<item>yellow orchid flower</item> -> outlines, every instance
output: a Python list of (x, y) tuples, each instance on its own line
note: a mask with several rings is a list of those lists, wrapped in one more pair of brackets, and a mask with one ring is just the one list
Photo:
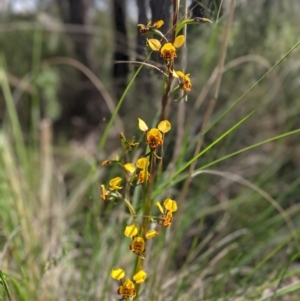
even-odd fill
[(164, 59), (168, 61), (173, 59), (177, 57), (176, 50), (176, 48), (180, 48), (184, 43), (185, 42), (185, 38), (184, 35), (179, 35), (179, 37), (178, 35), (173, 43), (171, 43), (169, 42), (163, 45), (163, 46), (160, 50), (160, 56), (164, 58)]
[(179, 71), (178, 71), (175, 73), (179, 76), (181, 84), (182, 89), (186, 92), (189, 92), (190, 91), (192, 86), (189, 76), (189, 74), (184, 74), (183, 72)]
[(156, 205), (161, 213), (162, 225), (165, 227), (169, 227), (172, 222), (173, 218), (173, 212), (177, 211), (177, 205), (176, 201), (169, 198), (164, 201), (164, 206), (166, 210), (165, 211), (159, 202), (156, 203)]
[(162, 20), (160, 20), (155, 22), (153, 23), (155, 24), (151, 25), (151, 21), (150, 21), (146, 24), (148, 25), (140, 24), (136, 25), (140, 28), (140, 33), (144, 35), (146, 33), (152, 29), (159, 29), (162, 25), (163, 27), (164, 21)]
[(107, 199), (110, 194), (110, 191), (107, 191), (105, 187), (105, 185), (100, 185), (101, 189), (101, 199), (104, 201)]
[(109, 183), (110, 184), (110, 188), (108, 188), (112, 191), (115, 190), (119, 190), (123, 188), (120, 186), (118, 186), (122, 180), (122, 178), (120, 177), (116, 177), (112, 179), (111, 179)]
[(152, 150), (163, 144), (163, 134), (171, 130), (171, 124), (168, 120), (164, 120), (159, 123), (157, 127), (158, 128), (153, 128), (149, 130), (148, 131), (148, 127), (146, 124), (143, 120), (139, 118), (138, 120), (139, 122), (139, 127), (142, 131), (146, 132), (146, 142)]
[(135, 237), (129, 247), (129, 248), (131, 251), (139, 256), (143, 256), (142, 255), (146, 250), (145, 244), (145, 240), (141, 237)]

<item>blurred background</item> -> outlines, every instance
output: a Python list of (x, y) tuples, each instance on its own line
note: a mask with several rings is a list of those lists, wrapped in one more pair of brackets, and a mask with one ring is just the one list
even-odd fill
[[(162, 32), (167, 32), (170, 27), (172, 0), (0, 0), (0, 121), (1, 125), (0, 144), (0, 251), (0, 268), (9, 274), (15, 300), (74, 300), (74, 296), (81, 296), (83, 300), (107, 300), (112, 290), (108, 273), (120, 256), (125, 267), (133, 259), (119, 255), (129, 246), (119, 238), (126, 221), (121, 207), (103, 205), (99, 199), (99, 183), (104, 183), (117, 172), (99, 167), (99, 162), (120, 153), (119, 133), (124, 130), (127, 136), (139, 135), (136, 120), (139, 116), (150, 125), (160, 112), (162, 93), (162, 75), (153, 68), (143, 67), (126, 95), (104, 148), (100, 150), (99, 142), (118, 102), (134, 73), (148, 54), (145, 37), (139, 34), (137, 24), (147, 24), (148, 20), (165, 20)], [(150, 300), (165, 300), (174, 293), (178, 300), (201, 300), (199, 296), (212, 300), (226, 296), (236, 300), (247, 292), (249, 287), (256, 293), (252, 300), (260, 300), (279, 277), (274, 271), (289, 270), (290, 256), (300, 253), (284, 242), (291, 230), (274, 206), (270, 205), (270, 198), (275, 200), (285, 210), (299, 233), (300, 189), (300, 154), (299, 133), (271, 142), (216, 163), (213, 167), (218, 174), (207, 174), (193, 180), (185, 204), (182, 225), (175, 241), (166, 251), (173, 260), (169, 261), (165, 279), (153, 280), (154, 287), (164, 287), (164, 292)], [(216, 106), (211, 119), (213, 125), (206, 134), (203, 147), (207, 146), (247, 114), (256, 111), (247, 121), (198, 160), (196, 168), (201, 168), (221, 158), (265, 140), (300, 128), (300, 46), (296, 48), (250, 91), (245, 93), (300, 40), (300, 2), (296, 0), (236, 0), (235, 7), (222, 80)], [(184, 69), (190, 76), (193, 86), (187, 101), (170, 102), (168, 117), (174, 127), (173, 138), (169, 138), (167, 151), (170, 159), (165, 162), (165, 170), (170, 162), (176, 170), (192, 158), (206, 110), (213, 93), (213, 75), (219, 60), (230, 1), (193, 0), (181, 3), (181, 13), (194, 7), (189, 16), (210, 18), (214, 24), (203, 23), (187, 27), (187, 47), (177, 51), (186, 58), (178, 61), (178, 69)], [(173, 162), (176, 136), (182, 123), (186, 125), (181, 155)], [(267, 198), (241, 180), (237, 181), (233, 174), (244, 178), (267, 193)], [(269, 264), (256, 265), (277, 246), (285, 246), (272, 255)], [(164, 70), (164, 62), (156, 55), (148, 62)], [(299, 285), (299, 277), (292, 274), (282, 283)], [(229, 261), (244, 269), (231, 274)], [(180, 192), (183, 184), (179, 182), (172, 187), (174, 195)], [(180, 288), (171, 286), (177, 281), (176, 275), (182, 275)], [(196, 267), (188, 277), (181, 268)], [(196, 276), (201, 283), (197, 289), (192, 285)], [(299, 271), (299, 257), (293, 260), (298, 263), (292, 266)], [(286, 300), (300, 300), (290, 294)], [(184, 123), (177, 112), (184, 112)], [(107, 261), (102, 260), (108, 254), (113, 254)], [(267, 277), (270, 285), (262, 284)]]

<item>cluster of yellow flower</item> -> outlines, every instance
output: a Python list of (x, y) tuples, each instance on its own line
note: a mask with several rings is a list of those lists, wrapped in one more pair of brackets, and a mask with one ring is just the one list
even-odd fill
[[(119, 282), (119, 287), (117, 292), (124, 299), (130, 299), (139, 295), (139, 284), (146, 280), (147, 275), (143, 268), (144, 259), (147, 246), (147, 241), (155, 237), (159, 234), (156, 227), (152, 227), (151, 223), (155, 223), (159, 222), (163, 227), (169, 227), (173, 219), (173, 213), (177, 211), (177, 205), (176, 201), (169, 198), (165, 199), (162, 203), (156, 202), (159, 212), (158, 216), (151, 215), (154, 205), (152, 198), (152, 194), (155, 183), (157, 172), (155, 169), (157, 160), (161, 160), (163, 152), (160, 148), (164, 143), (164, 135), (171, 130), (171, 125), (169, 121), (165, 120), (165, 110), (169, 96), (181, 88), (186, 99), (186, 93), (190, 91), (192, 87), (190, 76), (182, 71), (176, 71), (174, 67), (177, 56), (177, 49), (181, 47), (185, 44), (185, 36), (178, 34), (185, 25), (211, 21), (204, 18), (193, 18), (195, 19), (184, 18), (179, 22), (177, 18), (180, 3), (175, 1), (174, 8), (176, 12), (173, 16), (172, 37), (171, 42), (159, 29), (163, 26), (164, 22), (160, 20), (152, 24), (151, 21), (146, 24), (137, 24), (140, 29), (140, 33), (146, 37), (147, 45), (152, 51), (159, 52), (165, 63), (166, 71), (162, 71), (167, 77), (164, 94), (162, 100), (162, 107), (159, 124), (155, 127), (149, 129), (147, 125), (142, 119), (138, 119), (138, 124), (139, 128), (145, 135), (145, 141), (147, 148), (145, 155), (137, 159), (134, 163), (128, 162), (130, 157), (128, 153), (133, 150), (139, 145), (134, 138), (126, 139), (125, 135), (121, 133), (120, 137), (125, 154), (124, 159), (116, 158), (113, 160), (106, 160), (102, 162), (102, 166), (120, 165), (124, 176), (118, 176), (110, 180), (108, 190), (102, 183), (101, 188), (101, 200), (106, 201), (123, 200), (131, 214), (131, 221), (125, 228), (124, 235), (132, 240), (129, 245), (129, 250), (136, 255), (136, 263), (135, 273), (132, 279), (128, 278), (124, 280), (125, 274), (124, 270), (120, 268), (112, 270), (111, 277)], [(136, 187), (138, 184), (143, 186), (144, 196), (140, 204), (143, 209), (142, 216), (142, 220), (139, 220), (135, 210), (131, 203), (131, 187)], [(178, 85), (173, 89), (173, 79), (178, 81)], [(160, 39), (153, 38), (154, 35), (159, 36)]]
[(173, 77), (178, 78), (180, 88), (185, 92), (190, 92), (192, 85), (189, 76), (189, 74), (185, 74), (181, 71), (174, 71), (171, 62), (173, 62), (173, 59), (177, 57), (176, 49), (182, 47), (185, 42), (185, 38), (184, 35), (178, 35), (172, 43), (168, 41), (164, 34), (158, 30), (164, 23), (161, 19), (151, 26), (151, 20), (147, 25), (139, 24), (137, 26), (140, 27), (140, 33), (147, 36), (151, 33), (161, 36), (166, 42), (163, 46), (160, 40), (152, 38), (147, 39), (147, 44), (151, 49), (153, 51), (159, 51), (161, 57), (165, 60), (167, 68), (168, 73), (171, 73)]
[[(122, 280), (125, 276), (125, 273), (123, 269), (114, 269), (116, 270), (112, 270), (111, 274), (112, 278), (119, 281), (120, 285), (117, 292), (118, 294), (123, 296), (124, 300), (125, 299), (131, 298), (136, 296), (135, 284), (128, 278), (123, 282)], [(141, 270), (133, 276), (133, 281), (137, 284), (141, 283), (145, 281), (147, 275), (145, 271)]]
[[(102, 166), (120, 165), (124, 176), (118, 176), (110, 180), (108, 190), (102, 183), (101, 188), (101, 200), (106, 201), (123, 200), (131, 214), (131, 220), (125, 228), (124, 235), (132, 240), (128, 247), (130, 251), (136, 255), (135, 275), (131, 279), (127, 277), (124, 281), (125, 275), (124, 270), (120, 268), (112, 270), (111, 277), (119, 282), (117, 293), (127, 300), (139, 295), (139, 284), (144, 282), (148, 274), (144, 271), (143, 267), (147, 245), (147, 241), (155, 237), (159, 234), (157, 230), (157, 221), (162, 226), (166, 228), (171, 225), (173, 218), (173, 213), (177, 211), (177, 205), (176, 201), (169, 198), (165, 199), (162, 203), (156, 202), (159, 211), (158, 215), (151, 215), (154, 205), (152, 198), (153, 188), (157, 177), (156, 162), (162, 159), (163, 150), (159, 148), (164, 145), (164, 135), (171, 130), (171, 125), (169, 121), (165, 120), (165, 110), (169, 97), (179, 89), (183, 90), (186, 99), (186, 93), (190, 91), (192, 87), (190, 76), (181, 71), (175, 71), (175, 60), (177, 57), (177, 49), (181, 47), (185, 44), (185, 36), (178, 34), (185, 25), (211, 21), (204, 18), (193, 18), (195, 19), (184, 18), (178, 22), (179, 1), (174, 1), (174, 9), (172, 32), (172, 41), (168, 40), (167, 35), (163, 34), (159, 29), (163, 26), (164, 22), (160, 20), (152, 24), (151, 21), (146, 24), (137, 24), (140, 29), (140, 33), (146, 37), (147, 45), (152, 51), (159, 52), (165, 63), (166, 68), (165, 72), (161, 70), (167, 77), (165, 89), (162, 99), (162, 107), (159, 124), (155, 127), (149, 129), (147, 125), (142, 119), (138, 119), (138, 124), (139, 128), (145, 135), (145, 142), (147, 149), (142, 157), (138, 158), (134, 163), (128, 162), (130, 157), (128, 153), (133, 150), (139, 145), (134, 138), (126, 139), (125, 135), (121, 133), (120, 137), (125, 154), (124, 159), (116, 158), (113, 160), (106, 160), (102, 162)], [(143, 197), (139, 208), (143, 208), (142, 216), (142, 220), (139, 219), (131, 203), (131, 187), (135, 187), (142, 184), (143, 190)], [(173, 80), (177, 80), (178, 84), (174, 89)], [(160, 39), (153, 38), (154, 35), (159, 36)]]
[[(114, 160), (106, 160), (101, 164), (105, 166), (110, 166), (114, 164), (121, 166), (125, 175), (123, 180), (120, 176), (114, 178), (109, 181), (108, 191), (102, 183), (101, 188), (101, 199), (104, 201), (108, 200), (121, 199), (126, 200), (122, 193), (123, 186), (120, 183), (125, 180), (125, 185), (135, 186), (142, 184), (147, 185), (152, 175), (153, 171), (149, 166), (151, 160), (161, 159), (157, 153), (157, 149), (164, 144), (164, 134), (171, 130), (171, 125), (168, 120), (164, 120), (159, 123), (157, 127), (149, 129), (145, 122), (141, 119), (137, 119), (139, 128), (145, 135), (145, 141), (149, 151), (142, 157), (136, 160), (135, 164), (128, 162), (124, 163), (118, 158)], [(137, 219), (133, 209), (130, 210), (134, 223), (127, 225), (124, 231), (124, 235), (132, 240), (128, 248), (141, 259), (144, 259), (147, 240), (154, 238), (158, 235), (158, 231), (149, 227), (148, 221), (146, 224), (142, 222), (139, 227)], [(133, 277), (133, 281), (128, 278), (124, 281), (125, 274), (124, 270), (119, 268), (113, 270), (111, 274), (112, 278), (119, 281), (119, 286), (117, 293), (121, 295), (125, 299), (133, 297), (137, 294), (135, 284), (145, 282), (147, 274), (142, 268), (139, 268)], [(169, 227), (173, 219), (173, 214), (177, 209), (177, 204), (175, 200), (168, 198), (162, 203), (156, 202), (160, 215), (151, 217), (151, 221), (155, 222), (158, 221), (163, 227)], [(126, 146), (131, 145), (122, 133), (121, 138), (125, 151), (129, 150)], [(150, 212), (144, 212), (143, 218), (150, 222)], [(128, 199), (125, 204), (132, 206)], [(132, 138), (131, 142), (137, 145)]]

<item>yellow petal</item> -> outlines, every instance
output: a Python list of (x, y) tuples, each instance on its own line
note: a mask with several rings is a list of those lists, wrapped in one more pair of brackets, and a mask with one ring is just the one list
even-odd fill
[(128, 172), (133, 173), (134, 173), (135, 169), (135, 166), (131, 163), (126, 163), (124, 166), (124, 167)]
[(141, 270), (133, 276), (133, 280), (137, 283), (141, 283), (145, 281), (147, 276), (146, 272), (143, 270)]
[(116, 177), (112, 179), (111, 179), (109, 183), (111, 187), (112, 186), (114, 187), (117, 186), (122, 180), (122, 178), (120, 177)]
[(148, 159), (146, 158), (139, 158), (136, 162), (137, 167), (144, 170), (145, 169), (148, 167), (149, 163)]
[(158, 235), (158, 232), (155, 230), (149, 230), (146, 234), (146, 239), (150, 239), (153, 238)]
[(177, 211), (177, 205), (176, 201), (169, 198), (164, 201), (164, 205), (167, 210), (171, 212), (173, 212)]
[[(173, 69), (172, 72), (172, 76), (176, 78), (178, 78), (179, 77), (176, 71)], [(180, 72), (179, 70), (178, 72)]]
[(138, 232), (138, 229), (136, 225), (130, 225), (126, 227), (124, 232), (125, 236), (130, 237), (136, 236)]
[(153, 27), (157, 29), (161, 27), (162, 25), (163, 27), (164, 21), (162, 20), (160, 20), (156, 22), (153, 24)]
[(144, 132), (148, 130), (148, 126), (146, 124), (142, 119), (138, 118), (138, 125), (140, 130)]
[(172, 43), (166, 43), (166, 45), (165, 43), (161, 49), (161, 53), (163, 53), (165, 51), (169, 51), (171, 50), (176, 51), (176, 50)]
[(176, 72), (179, 77), (184, 78), (185, 76), (185, 74), (183, 73), (184, 72), (178, 71)]
[(159, 51), (161, 47), (161, 44), (159, 40), (155, 39), (148, 39), (147, 41), (149, 46), (151, 49), (151, 50), (155, 51)]
[(185, 40), (185, 39), (184, 35), (180, 35), (178, 36), (177, 36), (173, 44), (174, 46), (174, 47), (178, 48), (182, 46), (184, 44)]
[(212, 23), (212, 21), (211, 20), (206, 18), (202, 18), (201, 22), (202, 21), (203, 22), (207, 22)]
[(112, 179), (111, 179), (109, 183), (111, 186), (115, 186), (119, 184), (122, 180), (122, 178), (120, 177), (116, 177)]
[(156, 202), (156, 205), (159, 209), (162, 214), (164, 214), (164, 211), (160, 203), (158, 202)]
[(117, 270), (112, 270), (111, 275), (112, 278), (118, 280), (122, 279), (125, 275), (125, 273), (123, 269), (115, 269)]
[(148, 22), (146, 26), (149, 27), (151, 24), (151, 20), (149, 21)]
[(135, 286), (133, 282), (129, 279), (126, 279), (123, 285), (123, 288), (124, 286), (127, 290), (131, 290), (135, 288)]
[(167, 133), (166, 132), (170, 131), (171, 127), (171, 123), (167, 120), (165, 120), (161, 121), (158, 125), (158, 129), (163, 133)]

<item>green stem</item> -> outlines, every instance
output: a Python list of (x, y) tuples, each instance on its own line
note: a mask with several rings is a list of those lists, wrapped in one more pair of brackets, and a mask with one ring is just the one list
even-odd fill
[[(150, 172), (149, 170), (150, 176), (149, 183), (147, 187), (146, 202), (144, 209), (142, 223), (141, 231), (141, 235), (144, 239), (146, 242), (146, 234), (148, 229), (149, 221), (149, 217), (151, 212), (152, 204), (152, 199), (151, 197), (153, 188), (154, 178), (154, 171), (156, 159), (154, 155), (152, 153), (150, 156)], [(137, 263), (136, 266), (136, 273), (143, 269), (144, 258), (138, 257)], [(140, 285), (136, 285), (136, 294), (137, 292), (136, 298), (138, 298)], [(147, 178), (147, 175), (145, 175), (145, 182)]]

